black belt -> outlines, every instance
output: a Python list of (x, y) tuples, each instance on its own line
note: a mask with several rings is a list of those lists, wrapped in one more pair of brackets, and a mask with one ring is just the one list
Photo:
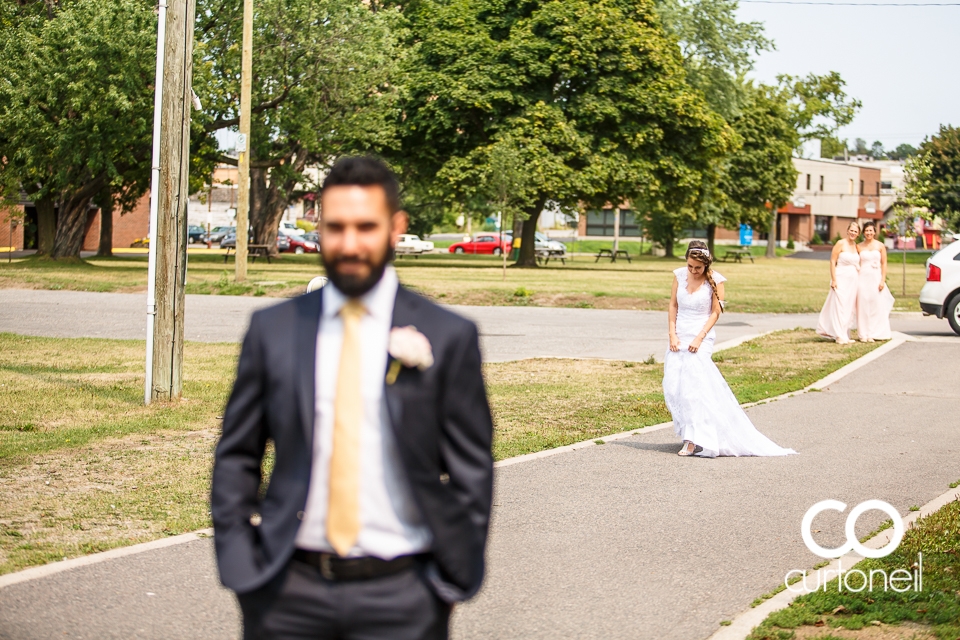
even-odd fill
[(328, 553), (296, 549), (293, 558), (317, 569), (325, 579), (333, 581), (350, 581), (371, 579), (391, 575), (397, 573), (414, 566), (423, 555), (406, 555), (387, 560), (374, 557), (343, 558), (337, 555)]

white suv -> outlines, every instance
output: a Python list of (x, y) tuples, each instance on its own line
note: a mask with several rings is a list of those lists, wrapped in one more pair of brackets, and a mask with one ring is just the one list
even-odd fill
[(957, 239), (929, 258), (926, 264), (926, 282), (919, 295), (920, 306), (925, 315), (934, 315), (939, 318), (946, 317), (951, 327), (956, 333), (960, 335), (960, 239)]

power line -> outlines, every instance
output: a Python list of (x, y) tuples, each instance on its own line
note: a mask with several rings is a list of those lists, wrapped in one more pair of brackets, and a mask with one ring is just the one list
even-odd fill
[(878, 7), (949, 7), (960, 6), (960, 3), (929, 3), (925, 2), (915, 3), (890, 3), (868, 2), (821, 2), (801, 0), (739, 0), (740, 4), (757, 4), (790, 5), (827, 6), (855, 6)]

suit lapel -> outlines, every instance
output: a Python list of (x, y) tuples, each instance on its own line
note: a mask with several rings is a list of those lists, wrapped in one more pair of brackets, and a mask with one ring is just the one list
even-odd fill
[(318, 333), (322, 304), (322, 290), (301, 297), (298, 307), (297, 320), (295, 331), (295, 342), (298, 408), (308, 449), (312, 451), (315, 415), (316, 373), (316, 354)]
[[(403, 327), (415, 324), (415, 310), (417, 300), (415, 296), (399, 285), (394, 305), (391, 328)], [(404, 437), (405, 430), (401, 429), (402, 421), (402, 401), (397, 384), (385, 385), (384, 397), (386, 401), (390, 422), (396, 438), (401, 441)], [(388, 370), (390, 365), (390, 359), (388, 356), (387, 364)]]

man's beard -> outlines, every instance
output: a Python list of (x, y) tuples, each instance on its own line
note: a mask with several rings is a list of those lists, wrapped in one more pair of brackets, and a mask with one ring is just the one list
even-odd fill
[[(382, 260), (378, 261), (353, 256), (336, 258), (329, 260), (321, 254), (321, 259), (326, 271), (326, 275), (336, 288), (345, 295), (352, 298), (360, 297), (368, 292), (379, 282), (392, 258), (393, 253), (392, 248), (387, 250)], [(366, 277), (344, 274), (339, 271), (339, 266), (346, 263), (360, 263), (367, 264), (370, 268), (370, 273)]]

